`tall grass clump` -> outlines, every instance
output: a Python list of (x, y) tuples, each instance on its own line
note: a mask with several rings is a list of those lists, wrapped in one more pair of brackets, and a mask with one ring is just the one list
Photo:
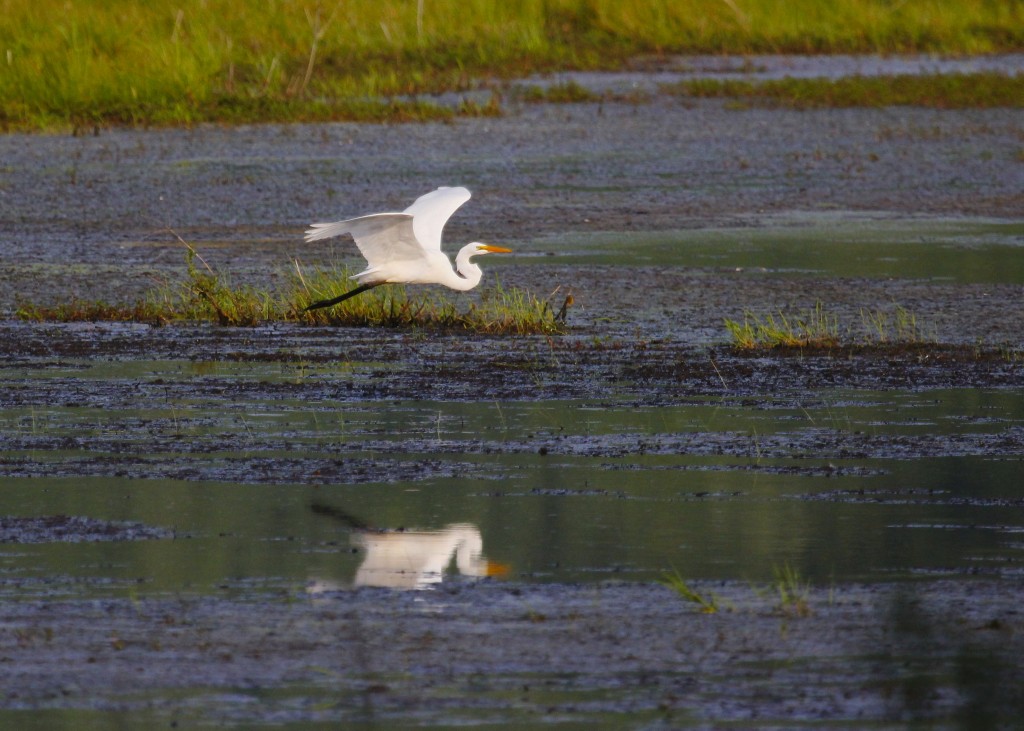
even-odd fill
[(825, 311), (823, 305), (819, 302), (810, 310), (805, 313), (796, 315), (787, 315), (781, 311), (764, 315), (758, 315), (749, 311), (745, 311), (742, 323), (727, 318), (724, 325), (732, 337), (734, 346), (740, 349), (771, 348), (830, 348), (839, 344), (839, 329), (837, 317)]
[(638, 54), (699, 53), (889, 53), (910, 52), (981, 53), (1016, 50), (1024, 46), (1024, 3), (965, 0), (920, 0), (898, 3), (882, 0), (745, 0), (714, 2), (703, 0), (524, 0), (515, 3), (490, 0), (279, 0), (273, 3), (244, 0), (151, 0), (4, 0), (0, 20), (0, 127), (7, 129), (49, 129), (108, 124), (146, 125), (189, 124), (204, 121), (296, 121), (338, 119), (446, 119), (460, 110), (442, 107), (422, 95), (474, 89), (493, 81), (555, 70), (616, 68)]
[(286, 299), (291, 303), (290, 307), (295, 319), (311, 324), (342, 326), (381, 326), (398, 327), (415, 323), (436, 325), (448, 315), (454, 316), (455, 308), (449, 303), (434, 299), (425, 293), (410, 299), (405, 287), (398, 285), (381, 285), (329, 308), (306, 311), (306, 307), (316, 301), (337, 297), (355, 286), (351, 277), (355, 272), (341, 265), (315, 267), (305, 270), (298, 261), (293, 261), (293, 275), (288, 280)]
[(21, 303), (14, 314), (21, 319), (35, 321), (68, 322), (134, 322), (162, 324), (184, 321), (212, 321), (222, 325), (241, 326), (254, 326), (265, 322), (288, 319), (292, 306), (270, 291), (264, 291), (248, 285), (232, 285), (228, 278), (215, 271), (192, 247), (188, 246), (185, 258), (186, 270), (184, 278), (164, 278), (139, 300), (133, 303), (114, 303), (76, 299), (55, 304)]
[(745, 310), (742, 321), (725, 319), (724, 325), (731, 338), (733, 347), (742, 350), (785, 348), (826, 350), (842, 347), (905, 346), (921, 346), (938, 342), (934, 334), (930, 335), (915, 313), (897, 303), (888, 308), (861, 308), (859, 323), (848, 322), (841, 326), (838, 315), (828, 311), (819, 301), (812, 309), (796, 314), (787, 314), (782, 311), (762, 315)]
[(411, 296), (403, 285), (381, 285), (330, 308), (306, 311), (307, 306), (317, 300), (335, 297), (352, 288), (352, 271), (344, 266), (316, 267), (306, 271), (295, 261), (293, 271), (283, 278), (287, 284), (275, 290), (235, 284), (208, 265), (191, 246), (187, 246), (185, 277), (165, 280), (137, 303), (122, 305), (78, 300), (50, 305), (27, 303), (18, 306), (17, 317), (37, 321), (129, 321), (165, 324), (182, 321), (211, 321), (224, 326), (252, 326), (272, 322), (293, 322), (314, 325), (427, 328), (488, 334), (557, 334), (565, 331), (566, 308), (571, 304), (571, 296), (556, 313), (550, 303), (520, 289), (497, 286), (481, 291), (479, 301), (463, 309), (439, 293), (425, 289)]
[[(179, 301), (184, 305), (181, 312), (189, 314), (193, 319), (213, 319), (222, 325), (234, 325), (251, 326), (282, 317), (281, 303), (268, 291), (261, 291), (251, 286), (233, 286), (221, 275), (216, 272), (198, 256), (192, 247), (188, 247), (188, 253), (186, 257), (187, 281), (168, 290), (165, 286), (163, 297), (164, 302), (173, 303), (173, 289), (180, 290)], [(202, 262), (202, 268), (196, 264), (197, 257)]]
[(660, 582), (677, 593), (682, 600), (695, 605), (702, 613), (711, 614), (717, 613), (719, 609), (718, 597), (714, 593), (702, 594), (691, 587), (676, 570), (663, 576)]
[(811, 587), (810, 583), (805, 581), (798, 570), (786, 563), (780, 568), (776, 566), (773, 570), (775, 578), (773, 587), (779, 603), (779, 610), (783, 615), (798, 617), (807, 617), (811, 615), (810, 601)]
[(288, 299), (298, 320), (314, 324), (404, 327), (427, 327), (483, 333), (530, 334), (537, 333), (554, 334), (565, 330), (565, 307), (556, 312), (548, 301), (517, 288), (506, 289), (499, 284), (481, 291), (478, 302), (471, 302), (464, 312), (444, 296), (427, 291), (410, 297), (404, 285), (381, 285), (330, 308), (305, 311), (305, 307), (317, 300), (333, 298), (352, 288), (352, 271), (344, 266), (316, 267), (307, 271), (296, 261)]
[[(896, 303), (891, 311), (882, 309), (861, 309), (860, 314), (864, 331), (867, 338), (879, 343), (892, 343), (919, 344), (929, 340), (915, 313)], [(933, 343), (935, 338), (929, 338)]]

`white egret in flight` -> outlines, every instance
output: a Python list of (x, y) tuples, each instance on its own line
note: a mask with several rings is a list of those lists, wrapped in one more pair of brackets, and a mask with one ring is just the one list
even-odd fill
[(454, 212), (472, 196), (465, 187), (442, 187), (422, 196), (401, 213), (379, 213), (331, 223), (315, 223), (306, 233), (305, 240), (309, 242), (349, 233), (368, 263), (367, 269), (351, 277), (359, 282), (359, 286), (337, 297), (311, 303), (306, 311), (331, 306), (384, 283), (440, 284), (464, 292), (477, 286), (482, 276), (481, 268), (471, 261), (472, 257), (488, 253), (510, 253), (509, 249), (476, 242), (464, 246), (457, 254), (454, 267), (441, 249), (441, 236), (444, 225)]

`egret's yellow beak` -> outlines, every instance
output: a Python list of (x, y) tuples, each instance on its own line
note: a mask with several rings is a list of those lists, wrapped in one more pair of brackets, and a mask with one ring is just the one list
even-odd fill
[(512, 250), (507, 248), (483, 244), (479, 244), (476, 248), (480, 251), (483, 251), (491, 253), (512, 253)]

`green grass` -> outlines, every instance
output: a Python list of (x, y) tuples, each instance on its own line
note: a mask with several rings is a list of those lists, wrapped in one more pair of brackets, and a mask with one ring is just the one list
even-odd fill
[[(781, 568), (773, 566), (774, 582), (766, 587), (754, 587), (756, 592), (763, 597), (774, 597), (777, 602), (777, 609), (780, 614), (789, 617), (809, 617), (812, 613), (810, 601), (812, 587), (801, 575), (799, 571), (786, 563)], [(702, 613), (713, 614), (720, 610), (719, 598), (713, 593), (703, 594), (692, 588), (677, 571), (664, 574), (660, 582), (677, 593), (681, 599), (696, 606)]]
[(673, 571), (671, 574), (667, 574), (661, 579), (661, 583), (673, 590), (685, 601), (696, 605), (702, 613), (713, 614), (719, 611), (718, 598), (712, 593), (704, 595), (691, 588), (677, 571)]
[(445, 296), (425, 292), (411, 297), (404, 285), (382, 285), (333, 307), (303, 312), (306, 306), (317, 300), (334, 298), (353, 287), (352, 273), (347, 267), (317, 267), (307, 272), (296, 262), (292, 289), (286, 297), (288, 304), (281, 319), (294, 319), (313, 324), (357, 326), (418, 327), (500, 334), (558, 333), (564, 331), (565, 311), (554, 311), (549, 302), (517, 288), (506, 289), (499, 283), (482, 291), (479, 303), (473, 302), (462, 312)]
[[(151, 301), (147, 299), (129, 305), (121, 304), (113, 304), (99, 300), (86, 301), (77, 299), (52, 305), (41, 305), (33, 303), (21, 303), (15, 313), (19, 319), (42, 322), (134, 322), (156, 324), (164, 324), (169, 321), (168, 310)], [(174, 313), (174, 319), (195, 319), (186, 317), (180, 313)]]
[(927, 335), (925, 328), (914, 313), (895, 303), (890, 308), (860, 309), (860, 322), (841, 325), (837, 315), (826, 310), (820, 301), (814, 307), (802, 313), (788, 314), (780, 310), (776, 313), (759, 314), (745, 310), (742, 321), (725, 319), (724, 324), (734, 347), (739, 350), (790, 349), (828, 350), (847, 346), (916, 345), (935, 342), (935, 338)]
[(985, 53), (1020, 49), (1024, 44), (1024, 2), (978, 2), (974, 0), (831, 0), (639, 0), (629, 3), (618, 0), (348, 0), (342, 1), (156, 0), (4, 0), (0, 22), (0, 129), (64, 129), (96, 125), (179, 125), (210, 121), (238, 122), (328, 120), (446, 119), (456, 114), (494, 113), (498, 103), (444, 107), (423, 97), (443, 91), (466, 92), (500, 80), (556, 70), (617, 68), (636, 55), (682, 53), (791, 53), (904, 52)]
[(315, 301), (334, 297), (352, 288), (351, 271), (345, 266), (319, 267), (306, 271), (295, 261), (293, 271), (280, 278), (287, 282), (278, 292), (250, 286), (232, 284), (228, 278), (211, 269), (192, 247), (188, 247), (185, 277), (160, 284), (138, 302), (120, 305), (97, 301), (75, 301), (50, 305), (22, 303), (16, 313), (19, 318), (34, 321), (127, 321), (160, 324), (187, 321), (211, 321), (226, 326), (254, 326), (271, 322), (293, 322), (311, 325), (424, 328), (490, 334), (557, 334), (565, 331), (565, 310), (571, 303), (571, 297), (555, 312), (550, 303), (522, 290), (497, 286), (482, 291), (478, 301), (461, 310), (445, 296), (424, 289), (411, 296), (403, 285), (382, 285), (332, 307), (306, 312), (305, 307)]
[(779, 610), (783, 615), (797, 617), (807, 617), (811, 615), (810, 601), (811, 585), (803, 579), (798, 570), (786, 563), (781, 569), (777, 567), (773, 569), (775, 577), (773, 588), (779, 603)]
[(791, 78), (761, 81), (703, 79), (689, 80), (661, 87), (664, 92), (691, 97), (717, 97), (742, 99), (756, 104), (802, 108), (820, 108), (914, 106), (944, 108), (1024, 107), (1024, 75), (1010, 75), (988, 72), (969, 74), (902, 75), (877, 77), (855, 76), (832, 80), (819, 78)]
[(795, 315), (787, 315), (781, 311), (777, 314), (769, 313), (763, 316), (750, 312), (745, 312), (743, 322), (726, 319), (724, 325), (732, 337), (733, 345), (740, 349), (771, 348), (825, 348), (834, 347), (839, 344), (839, 332), (838, 319), (825, 311), (821, 303), (817, 303), (813, 309), (803, 314)]
[(903, 343), (918, 343), (925, 342), (926, 338), (915, 314), (898, 304), (891, 311), (878, 309), (874, 310), (861, 309), (861, 318), (864, 330), (868, 338), (880, 343), (892, 342)]
[(564, 83), (554, 84), (547, 87), (531, 87), (524, 89), (521, 93), (522, 99), (529, 103), (579, 103), (600, 101), (601, 96), (574, 81), (569, 81)]

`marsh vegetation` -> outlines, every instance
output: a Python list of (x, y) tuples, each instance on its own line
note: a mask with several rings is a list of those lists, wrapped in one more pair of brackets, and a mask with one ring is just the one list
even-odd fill
[(208, 121), (240, 122), (354, 120), (424, 120), (500, 113), (500, 102), (467, 99), (453, 107), (437, 103), (431, 95), (491, 88), (505, 80), (553, 70), (618, 68), (637, 55), (697, 53), (987, 53), (1019, 49), (1024, 43), (1024, 8), (1018, 3), (981, 3), (953, 0), (893, 4), (879, 0), (838, 0), (826, 5), (813, 1), (748, 0), (719, 3), (660, 0), (626, 3), (609, 0), (550, 0), (518, 3), (442, 0), (411, 2), (288, 2), (251, 4), (244, 1), (116, 3), (10, 0), (0, 18), (0, 127), (7, 129), (61, 129), (108, 125), (185, 125)]
[(96, 321), (159, 323), (209, 321), (226, 326), (254, 326), (271, 322), (294, 322), (313, 325), (425, 328), (497, 334), (552, 334), (564, 331), (567, 311), (573, 300), (567, 295), (555, 310), (550, 299), (542, 300), (526, 291), (497, 284), (481, 293), (478, 301), (471, 302), (464, 308), (439, 292), (425, 291), (410, 295), (402, 285), (382, 285), (330, 308), (306, 312), (306, 307), (315, 300), (332, 298), (352, 288), (353, 271), (343, 264), (306, 268), (295, 259), (292, 270), (276, 278), (286, 283), (276, 289), (233, 283), (229, 277), (213, 269), (191, 246), (187, 247), (185, 276), (164, 280), (139, 301), (125, 304), (77, 300), (52, 304), (22, 303), (15, 314), (23, 320), (61, 322)]
[(826, 350), (845, 345), (907, 345), (936, 344), (936, 339), (925, 334), (926, 330), (914, 313), (896, 302), (890, 308), (861, 308), (859, 323), (848, 322), (841, 326), (839, 316), (826, 308), (820, 301), (804, 312), (788, 313), (782, 310), (760, 314), (746, 310), (742, 322), (726, 318), (724, 323), (735, 348), (742, 350), (789, 348)]
[(836, 79), (812, 78), (792, 78), (758, 81), (710, 79), (694, 79), (661, 86), (663, 92), (689, 97), (738, 99), (751, 104), (800, 108), (828, 108), (914, 106), (936, 108), (975, 108), (998, 107), (1018, 108), (1024, 105), (1024, 76), (987, 72), (987, 73), (903, 75), (870, 77), (853, 76)]

